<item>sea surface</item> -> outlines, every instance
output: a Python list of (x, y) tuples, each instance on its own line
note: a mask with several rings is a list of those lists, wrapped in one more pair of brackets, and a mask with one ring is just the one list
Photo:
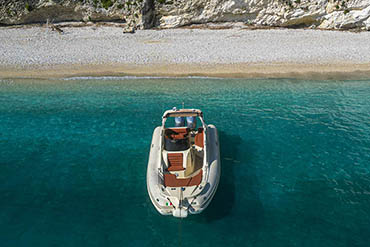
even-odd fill
[[(171, 79), (167, 78), (75, 78), (67, 80), (38, 80), (32, 79), (0, 80), (0, 247), (113, 246), (175, 246), (180, 247), (193, 246), (318, 246), (333, 247), (370, 245), (370, 81), (315, 81), (287, 79), (220, 79), (198, 78)], [(161, 216), (152, 205), (146, 190), (146, 170), (152, 133), (155, 127), (161, 124), (162, 112), (175, 106), (180, 107), (183, 102), (186, 108), (202, 108), (207, 123), (216, 125), (220, 134), (222, 174), (218, 190), (209, 207), (201, 215), (191, 215), (185, 219)]]

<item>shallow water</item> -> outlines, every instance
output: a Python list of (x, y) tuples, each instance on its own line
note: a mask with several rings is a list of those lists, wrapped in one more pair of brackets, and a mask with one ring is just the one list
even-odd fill
[[(333, 81), (210, 79), (193, 78), (183, 79), (137, 79), (129, 78), (83, 79), (71, 80), (0, 80), (0, 246), (247, 246), (369, 246), (370, 237), (370, 81)], [(145, 177), (152, 131), (160, 122), (163, 111), (184, 102), (187, 107), (203, 109), (207, 123), (217, 125), (220, 134), (222, 174), (219, 188), (210, 206), (202, 213), (182, 220), (157, 214), (147, 195)]]

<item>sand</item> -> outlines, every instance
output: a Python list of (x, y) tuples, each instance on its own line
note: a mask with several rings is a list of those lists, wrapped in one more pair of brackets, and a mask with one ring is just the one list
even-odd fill
[(134, 34), (123, 34), (120, 27), (91, 27), (66, 27), (62, 35), (43, 27), (15, 28), (0, 28), (0, 77), (5, 78), (29, 77), (34, 78), (52, 78), (80, 76), (124, 75), (149, 76), (196, 76), (257, 78), (262, 77), (281, 77), (335, 79), (370, 78), (370, 32), (355, 33), (351, 32), (308, 30), (276, 29), (272, 30), (249, 30), (236, 28), (220, 30), (188, 29), (146, 30), (139, 31)]

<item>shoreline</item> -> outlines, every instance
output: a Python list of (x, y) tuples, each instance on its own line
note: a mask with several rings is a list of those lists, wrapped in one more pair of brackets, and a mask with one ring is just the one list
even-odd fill
[(236, 64), (150, 64), (146, 65), (124, 64), (78, 64), (48, 65), (44, 66), (40, 65), (28, 66), (0, 66), (0, 78), (5, 79), (56, 79), (76, 77), (84, 77), (123, 76), (146, 77), (165, 77), (176, 78), (197, 76), (201, 77), (220, 78), (277, 78), (312, 79), (327, 80), (331, 79), (336, 80), (365, 79), (370, 79), (370, 63), (355, 64), (351, 63), (316, 64), (278, 63), (240, 63)]

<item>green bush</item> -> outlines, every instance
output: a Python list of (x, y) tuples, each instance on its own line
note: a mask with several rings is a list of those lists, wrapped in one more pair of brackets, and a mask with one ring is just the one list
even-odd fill
[(113, 2), (110, 0), (101, 0), (101, 3), (103, 8), (107, 9), (113, 5)]
[(11, 10), (9, 9), (6, 10), (6, 11), (8, 15), (9, 16), (13, 17), (13, 14)]
[(32, 12), (33, 8), (30, 4), (29, 6), (29, 3), (26, 3), (25, 5), (25, 9), (30, 12), (31, 10)]

